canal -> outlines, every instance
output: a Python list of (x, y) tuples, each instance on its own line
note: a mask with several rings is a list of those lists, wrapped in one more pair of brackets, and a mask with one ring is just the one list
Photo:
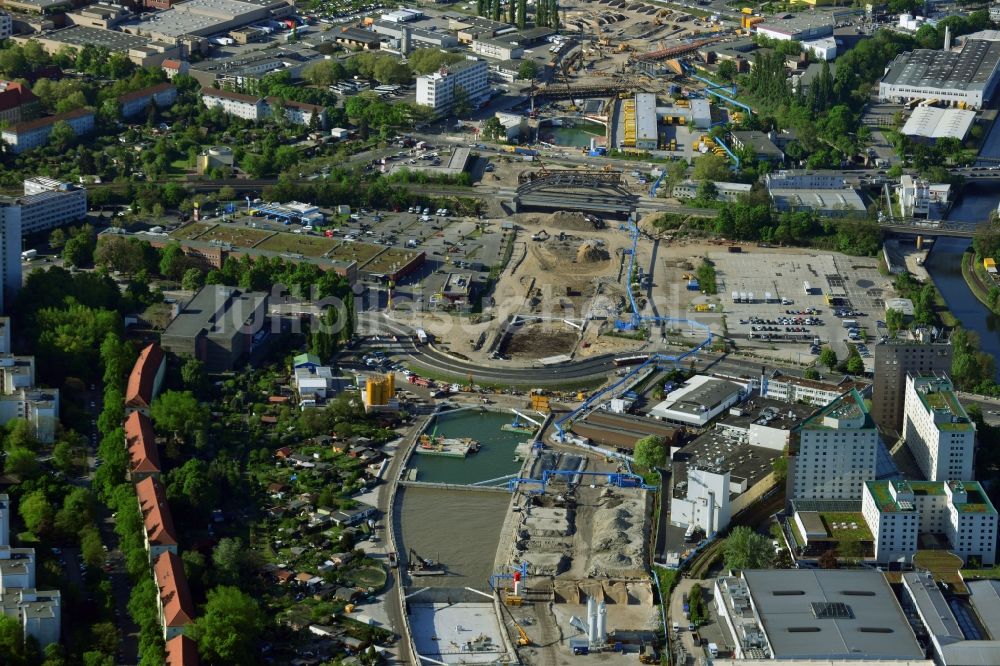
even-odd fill
[(545, 124), (539, 128), (539, 139), (548, 143), (560, 146), (588, 147), (592, 138), (596, 138), (598, 145), (605, 145), (606, 128), (602, 124), (584, 120), (565, 120), (562, 125)]
[[(973, 331), (979, 336), (981, 350), (996, 358), (1000, 358), (1000, 318), (988, 310), (971, 292), (966, 284), (961, 271), (962, 255), (972, 242), (970, 238), (938, 237), (927, 261), (926, 267), (949, 308), (965, 329)], [(999, 198), (993, 189), (976, 183), (968, 183), (962, 197), (948, 215), (948, 220), (982, 223), (986, 221), (991, 211), (996, 210)]]
[(447, 413), (437, 416), (428, 429), (429, 434), (451, 438), (471, 438), (480, 442), (480, 450), (464, 458), (456, 458), (417, 453), (411, 458), (410, 467), (418, 472), (416, 481), (458, 484), (472, 484), (515, 473), (520, 469), (521, 462), (513, 460), (515, 449), (518, 444), (532, 438), (528, 434), (504, 431), (501, 427), (512, 422), (515, 416), (484, 410), (472, 409), (454, 413)]

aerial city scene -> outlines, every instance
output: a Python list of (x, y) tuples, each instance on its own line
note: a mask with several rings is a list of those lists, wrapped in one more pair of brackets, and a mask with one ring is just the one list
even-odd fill
[(657, 664), (676, 666), (1000, 666), (1000, 367), (1000, 5), (972, 0), (679, 0), (0, 0), (0, 666), (378, 666)]

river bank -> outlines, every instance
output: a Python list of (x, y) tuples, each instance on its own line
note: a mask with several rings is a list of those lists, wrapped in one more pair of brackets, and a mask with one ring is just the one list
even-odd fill
[(993, 306), (989, 298), (989, 293), (991, 286), (980, 273), (979, 265), (981, 261), (979, 255), (974, 252), (967, 252), (963, 255), (962, 264), (962, 274), (971, 293), (987, 308), (992, 312), (996, 314), (1000, 314)]

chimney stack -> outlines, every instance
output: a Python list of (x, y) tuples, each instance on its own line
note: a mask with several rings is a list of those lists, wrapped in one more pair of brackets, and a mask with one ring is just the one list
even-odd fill
[(946, 51), (950, 51), (951, 47), (951, 41), (950, 26), (946, 26), (946, 30), (944, 39), (944, 43), (943, 50)]

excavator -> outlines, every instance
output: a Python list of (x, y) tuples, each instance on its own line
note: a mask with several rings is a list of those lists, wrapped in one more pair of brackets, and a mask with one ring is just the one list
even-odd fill
[(523, 647), (532, 645), (531, 641), (527, 634), (516, 620), (508, 607), (501, 603), (501, 607), (505, 609), (510, 620), (518, 634), (517, 645)]

